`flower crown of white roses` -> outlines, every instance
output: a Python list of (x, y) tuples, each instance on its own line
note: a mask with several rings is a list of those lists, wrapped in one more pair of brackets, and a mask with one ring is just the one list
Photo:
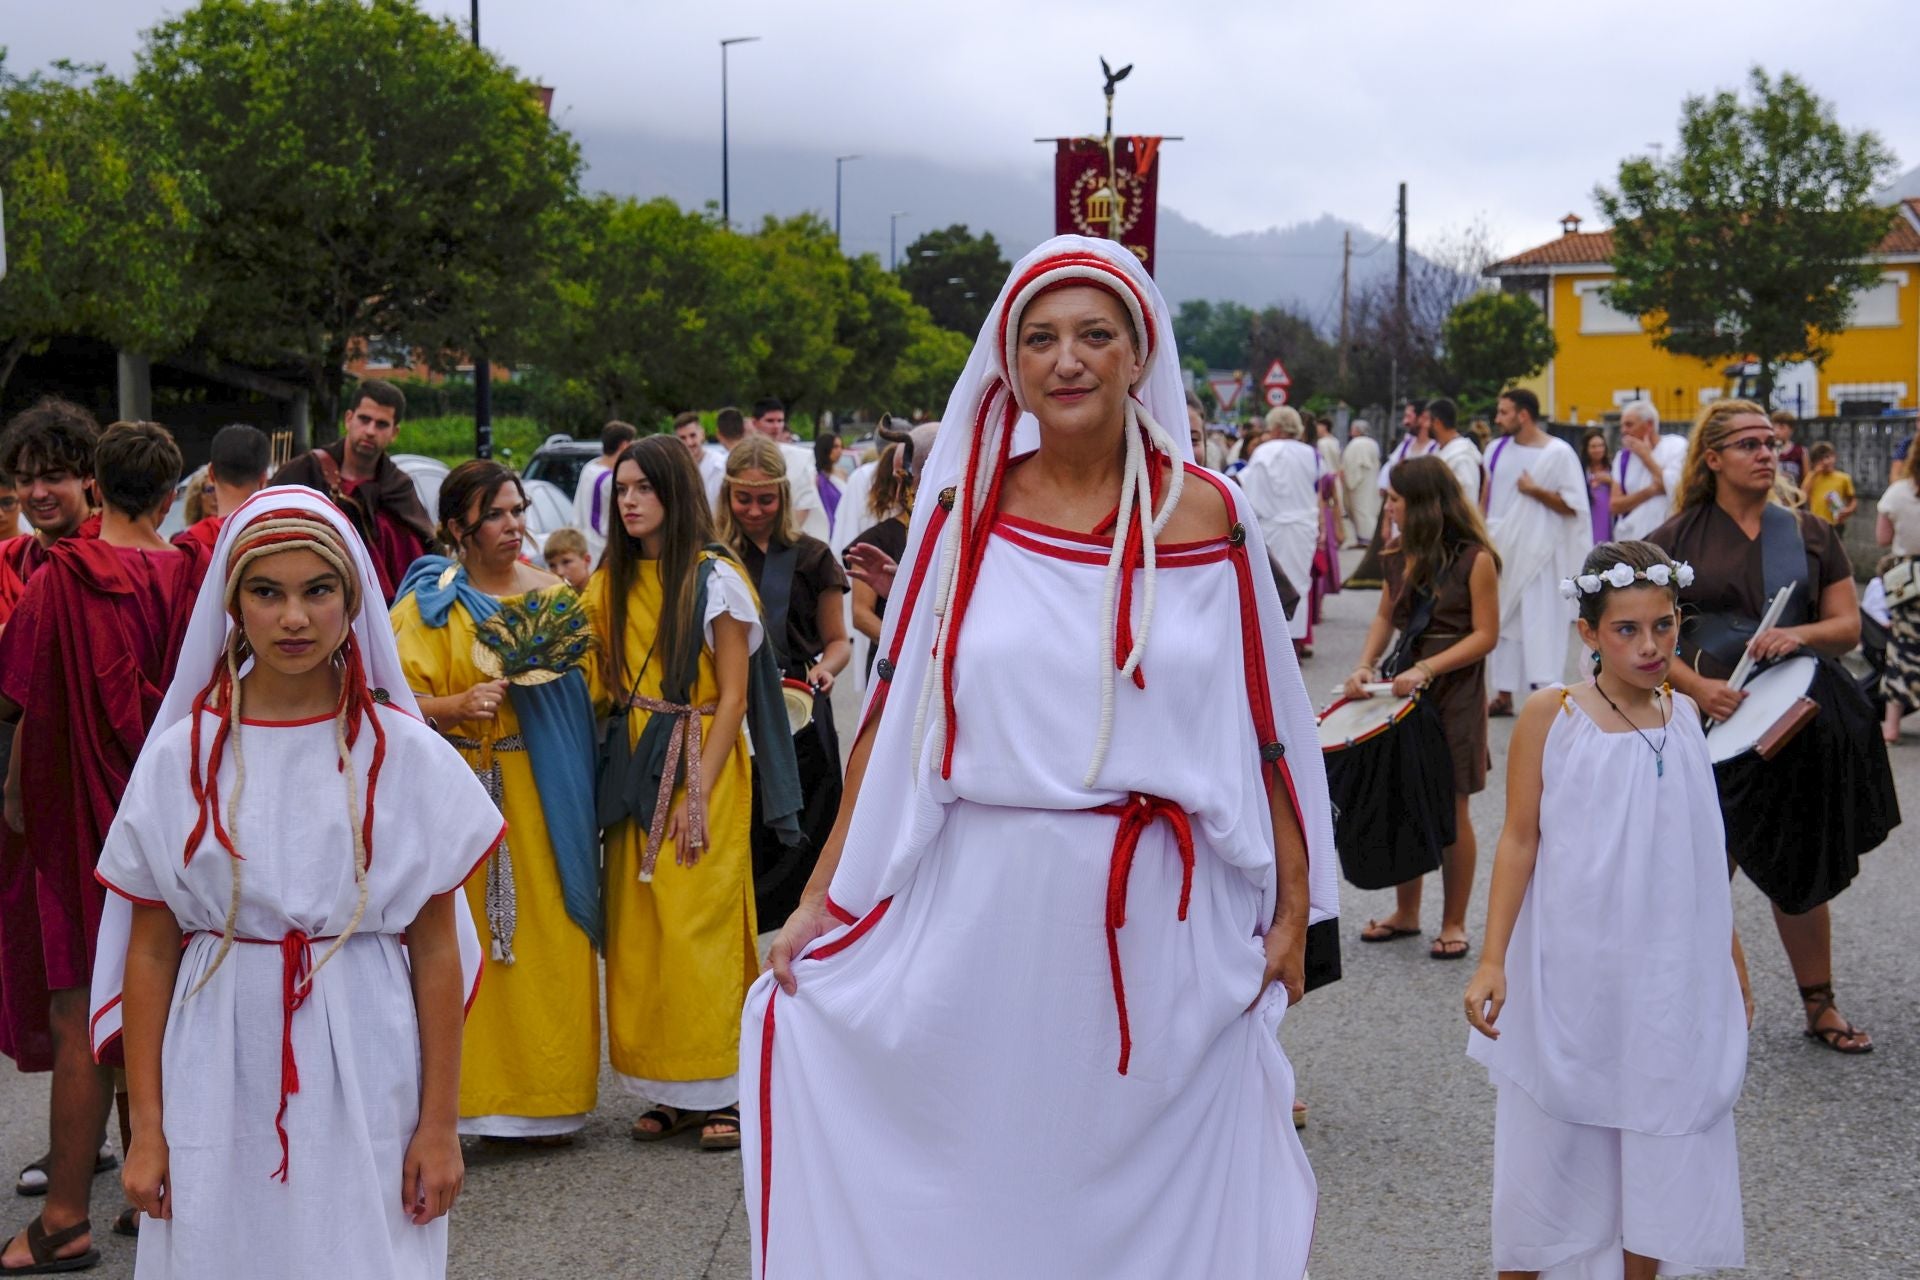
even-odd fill
[(1618, 562), (1602, 573), (1589, 573), (1561, 579), (1560, 592), (1567, 600), (1578, 600), (1581, 596), (1597, 594), (1605, 588), (1627, 589), (1639, 581), (1662, 587), (1677, 586), (1683, 589), (1692, 585), (1695, 575), (1690, 563), (1656, 564), (1644, 570), (1637, 570), (1625, 562)]

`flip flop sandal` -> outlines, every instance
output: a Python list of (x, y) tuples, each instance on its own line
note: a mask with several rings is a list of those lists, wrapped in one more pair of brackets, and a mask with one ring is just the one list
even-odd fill
[[(707, 1114), (699, 1142), (701, 1149), (709, 1151), (738, 1150), (741, 1146), (740, 1119), (737, 1105), (713, 1110)], [(706, 1133), (704, 1129), (720, 1126), (720, 1133)]]
[(91, 1232), (90, 1221), (84, 1220), (58, 1232), (47, 1233), (40, 1218), (36, 1217), (26, 1228), (26, 1240), (31, 1260), (28, 1265), (21, 1267), (0, 1266), (0, 1276), (59, 1274), (89, 1269), (101, 1261), (101, 1252), (93, 1247), (81, 1254), (65, 1258), (56, 1257), (56, 1251), (65, 1245)]
[(113, 1234), (137, 1239), (140, 1233), (141, 1211), (133, 1206), (128, 1206), (116, 1216), (111, 1228)]
[(1436, 940), (1429, 952), (1430, 958), (1437, 961), (1455, 961), (1465, 959), (1470, 951), (1470, 943), (1465, 940)]
[[(634, 1140), (642, 1142), (657, 1142), (662, 1141), (699, 1124), (701, 1113), (668, 1106), (658, 1106), (645, 1111), (636, 1121), (630, 1132)], [(651, 1121), (660, 1126), (654, 1130), (642, 1129), (640, 1121)]]
[(1419, 936), (1422, 931), (1418, 928), (1408, 928), (1385, 925), (1370, 919), (1360, 935), (1360, 940), (1364, 943), (1382, 943), (1397, 940), (1401, 938)]
[[(51, 1155), (41, 1158), (23, 1167), (16, 1181), (15, 1194), (25, 1197), (36, 1197), (45, 1195), (47, 1191), (47, 1163)], [(98, 1154), (94, 1170), (95, 1175), (118, 1168), (119, 1161), (109, 1144), (103, 1144)]]

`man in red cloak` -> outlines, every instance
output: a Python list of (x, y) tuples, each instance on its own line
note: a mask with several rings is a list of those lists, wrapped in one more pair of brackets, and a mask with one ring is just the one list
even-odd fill
[[(32, 575), (46, 563), (49, 549), (63, 538), (92, 535), (98, 528), (91, 501), (93, 453), (99, 430), (93, 416), (76, 404), (46, 397), (14, 417), (0, 436), (0, 475), (5, 475), (31, 530), (0, 543), (0, 637)], [(22, 836), (0, 823), (0, 1049), (24, 1072), (51, 1070), (53, 1058), (34, 871)], [(0, 771), (11, 753), (12, 729), (0, 725)]]
[(214, 491), (214, 512), (174, 536), (173, 543), (184, 548), (190, 542), (198, 545), (204, 554), (210, 555), (217, 541), (225, 515), (238, 509), (243, 502), (266, 484), (271, 461), (271, 441), (263, 431), (249, 424), (235, 423), (221, 428), (212, 438), (207, 473)]
[(326, 493), (354, 524), (370, 552), (388, 605), (411, 564), (435, 544), (435, 524), (422, 505), (412, 481), (387, 455), (406, 407), (403, 392), (388, 382), (371, 379), (357, 385), (343, 423), (342, 440), (292, 460), (271, 479), (274, 485), (300, 485)]
[(206, 557), (170, 546), (157, 532), (181, 470), (180, 452), (165, 429), (153, 423), (117, 423), (102, 434), (94, 451), (94, 482), (103, 506), (99, 537), (56, 540), (27, 586), (0, 641), (0, 726), (18, 727), (5, 790), (6, 825), (22, 833), (35, 879), (53, 1048), (47, 1199), (39, 1221), (6, 1245), (0, 1269), (88, 1256), (92, 1249), (88, 1207), (91, 1180), (113, 1092), (111, 1073), (92, 1061), (87, 1024), (92, 958), (105, 896), (92, 871), (150, 723), (168, 685)]

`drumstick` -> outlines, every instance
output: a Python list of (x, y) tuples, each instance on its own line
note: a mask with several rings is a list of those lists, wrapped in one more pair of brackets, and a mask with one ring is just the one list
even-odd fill
[[(1784, 611), (1798, 583), (1790, 583), (1779, 590), (1771, 602), (1755, 634), (1763, 634), (1774, 626)], [(1751, 676), (1755, 659), (1748, 648), (1744, 651), (1728, 681), (1729, 687), (1735, 691), (1740, 691)], [(1719, 722), (1710, 718), (1707, 723), (1710, 728)]]
[[(1370, 696), (1377, 696), (1391, 694), (1393, 690), (1392, 682), (1364, 683), (1361, 687), (1363, 693)], [(1331, 690), (1332, 695), (1338, 697), (1344, 695), (1346, 691), (1344, 684)]]

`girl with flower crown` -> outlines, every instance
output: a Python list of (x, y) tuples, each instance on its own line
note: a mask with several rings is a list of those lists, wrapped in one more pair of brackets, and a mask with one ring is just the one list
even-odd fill
[(123, 1039), (134, 1131), (122, 1179), (142, 1218), (137, 1280), (188, 1277), (390, 1278), (438, 1280), (446, 1271), (446, 1215), (463, 1182), (457, 1126), (462, 1011), (475, 992), (482, 958), (472, 920), (454, 894), (505, 833), (500, 815), (465, 762), (420, 720), (403, 676), (373, 562), (351, 524), (324, 496), (302, 487), (263, 489), (225, 519), (169, 688), (96, 868), (113, 895), (102, 921), (91, 993), (96, 1056)]
[(1538, 690), (1521, 709), (1510, 744), (1506, 822), (1497, 847), (1482, 960), (1464, 995), (1471, 1057), (1485, 1065), (1496, 1089), (1492, 1259), (1502, 1279), (1593, 1280), (1604, 1275), (1634, 1280), (1744, 1265), (1743, 1226), (1732, 1109), (1742, 1087), (1752, 1006), (1726, 878), (1726, 845), (1705, 738), (1695, 706), (1665, 684), (1681, 631), (1677, 597), (1693, 573), (1648, 542), (1602, 543), (1560, 588), (1578, 607), (1578, 631), (1595, 659), (1590, 682)]
[(391, 615), (406, 677), (429, 721), (457, 748), (507, 817), (511, 832), (468, 887), (466, 903), (495, 963), (467, 1019), (460, 1110), (461, 1133), (549, 1146), (567, 1144), (596, 1106), (600, 1058), (598, 946), (602, 943), (599, 833), (593, 819), (594, 689), (591, 632), (577, 594), (556, 576), (521, 561), (528, 505), (516, 474), (496, 462), (475, 459), (452, 469), (439, 488), (440, 538), (459, 557), (425, 556), (416, 561), (401, 584)]

